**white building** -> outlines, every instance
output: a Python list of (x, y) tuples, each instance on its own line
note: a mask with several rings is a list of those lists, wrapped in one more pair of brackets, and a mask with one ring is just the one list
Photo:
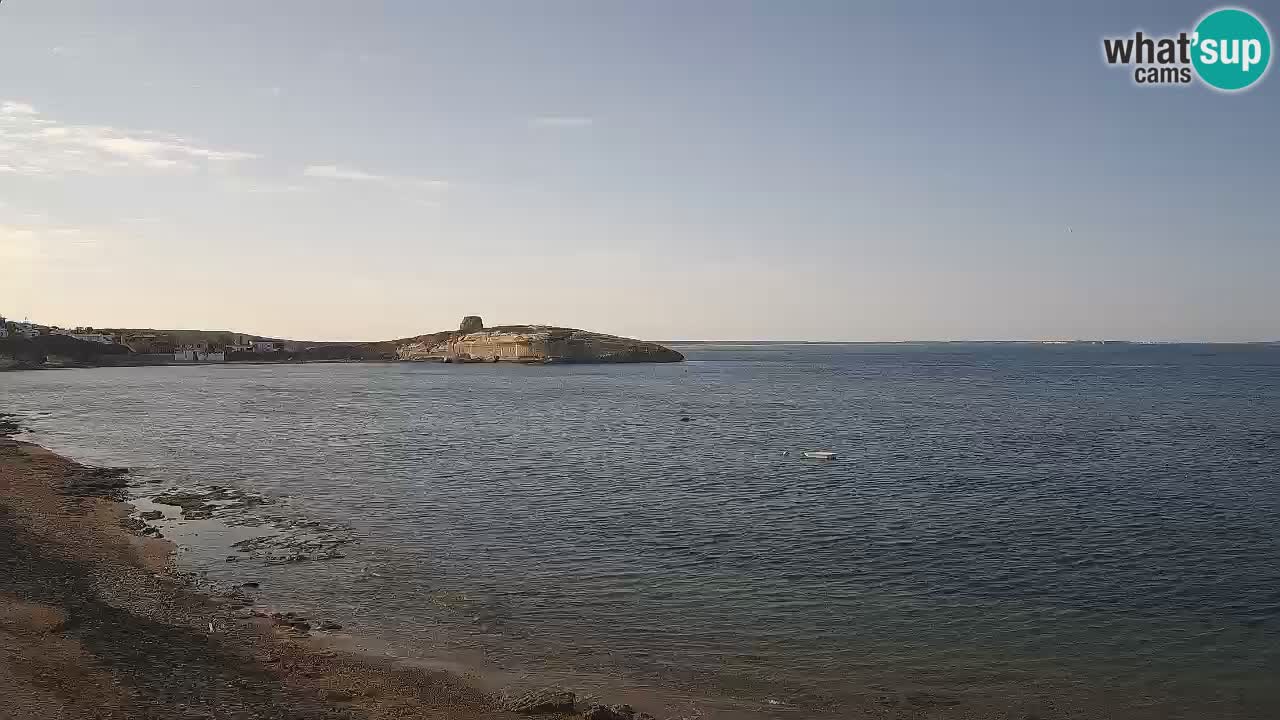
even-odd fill
[(275, 341), (253, 341), (252, 346), (253, 352), (263, 353), (268, 352), (275, 352), (283, 349), (283, 343)]
[(37, 337), (40, 335), (39, 329), (34, 325), (28, 321), (24, 320), (24, 321), (16, 323), (16, 336), (29, 339)]

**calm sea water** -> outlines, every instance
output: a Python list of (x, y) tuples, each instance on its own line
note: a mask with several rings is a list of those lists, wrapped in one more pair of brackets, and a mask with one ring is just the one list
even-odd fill
[[(140, 476), (178, 485), (217, 482), (281, 497), (291, 513), (351, 527), (360, 541), (342, 559), (274, 568), (220, 562), (223, 549), (200, 552), (200, 538), (184, 537), (187, 562), (222, 580), (262, 579), (267, 600), (325, 611), (394, 654), (455, 657), (523, 679), (594, 678), (611, 689), (665, 693), (690, 707), (754, 709), (773, 715), (839, 714), (847, 702), (946, 713), (989, 702), (1039, 707), (1046, 718), (1084, 708), (1119, 717), (1280, 718), (1280, 390), (1280, 346), (684, 345), (689, 361), (678, 365), (556, 366), (390, 364), (221, 366), (72, 370), (0, 374), (0, 409), (24, 413), (37, 441), (85, 460), (136, 467)], [(805, 461), (798, 453), (816, 448), (841, 453), (834, 462)]]

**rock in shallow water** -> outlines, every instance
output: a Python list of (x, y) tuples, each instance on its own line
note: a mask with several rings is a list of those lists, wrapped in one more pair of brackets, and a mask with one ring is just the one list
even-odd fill
[(525, 714), (539, 714), (572, 713), (575, 707), (576, 697), (573, 692), (552, 688), (528, 692), (514, 699), (509, 703), (508, 708), (515, 712)]

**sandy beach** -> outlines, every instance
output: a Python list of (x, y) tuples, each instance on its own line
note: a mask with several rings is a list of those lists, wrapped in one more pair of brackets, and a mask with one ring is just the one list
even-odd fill
[(31, 444), (0, 437), (0, 695), (5, 701), (0, 716), (14, 720), (68, 718), (291, 718), (312, 720), (346, 718), (497, 718), (517, 715), (497, 710), (501, 700), (473, 688), (450, 673), (378, 665), (313, 645), (298, 628), (254, 612), (247, 598), (235, 593), (219, 598), (200, 594), (169, 562), (171, 546), (166, 540), (142, 536), (127, 523), (128, 507), (122, 500), (125, 471), (86, 467)]

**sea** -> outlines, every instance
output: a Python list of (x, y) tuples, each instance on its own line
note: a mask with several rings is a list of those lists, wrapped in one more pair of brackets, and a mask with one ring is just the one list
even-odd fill
[[(178, 522), (173, 507), (160, 525), (179, 545), (178, 563), (213, 584), (258, 583), (256, 602), (333, 619), (344, 627), (334, 637), (366, 652), (461, 672), (500, 688), (560, 684), (590, 698), (627, 701), (660, 717), (957, 717), (1278, 718), (1280, 702), (1280, 345), (688, 343), (684, 363), (610, 365), (244, 364), (0, 372), (0, 411), (19, 413), (29, 439), (87, 463), (132, 467), (140, 509), (165, 490), (217, 487), (263, 499), (255, 517)], [(246, 552), (235, 541), (301, 528), (343, 539), (335, 552), (303, 558)], [(808, 460), (805, 451), (834, 451), (834, 460)]]

